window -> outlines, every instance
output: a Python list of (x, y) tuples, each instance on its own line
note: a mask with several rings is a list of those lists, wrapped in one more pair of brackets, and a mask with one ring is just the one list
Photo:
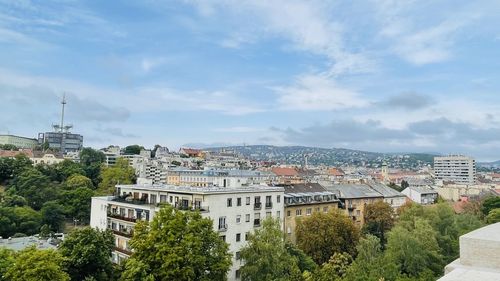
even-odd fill
[(316, 209), (316, 212), (319, 212), (320, 210), (320, 208), (318, 206)]
[(241, 198), (237, 198), (237, 206), (241, 206), (242, 202)]
[(238, 233), (236, 235), (236, 242), (240, 242), (241, 240), (241, 235), (242, 234)]
[(266, 212), (266, 218), (269, 217), (273, 216), (272, 215), (272, 213), (270, 212)]
[(312, 211), (312, 208), (307, 208), (306, 211), (306, 215), (311, 215)]
[(152, 194), (150, 196), (150, 204), (156, 204), (157, 202), (157, 196)]
[(281, 196), (279, 195), (277, 195), (277, 203), (280, 203)]
[(250, 200), (251, 202), (250, 198), (251, 197), (246, 197), (246, 205), (250, 205)]
[(302, 214), (302, 209), (297, 209), (296, 212), (296, 216), (301, 216)]
[(161, 203), (165, 203), (167, 200), (167, 196), (165, 195), (160, 195), (160, 201)]
[(238, 225), (241, 221), (241, 215), (237, 215), (236, 218), (236, 223), (238, 223)]
[(266, 196), (266, 200), (265, 205), (266, 208), (272, 208), (272, 201), (271, 196)]
[(227, 207), (232, 207), (232, 198), (228, 198), (227, 201)]
[(289, 209), (287, 212), (287, 217), (290, 217), (291, 216), (291, 212)]
[(328, 212), (328, 207), (324, 207), (323, 210), (323, 212)]
[(249, 232), (246, 232), (245, 235), (245, 241), (248, 241), (249, 236)]
[(236, 279), (240, 279), (241, 275), (240, 270), (239, 269), (235, 271), (235, 277)]
[(220, 236), (223, 241), (226, 242), (226, 236), (224, 235), (222, 236)]
[(224, 215), (223, 217), (219, 217), (219, 221), (218, 228), (220, 230), (225, 230), (227, 229), (226, 218)]
[(240, 251), (236, 252), (235, 256), (236, 260), (240, 260), (240, 252), (238, 252)]
[(359, 216), (360, 216), (360, 210), (356, 210), (356, 215)]
[(250, 220), (250, 214), (246, 214), (245, 219), (246, 222), (249, 222)]
[(277, 211), (276, 214), (276, 215), (279, 220), (280, 216), (280, 211)]

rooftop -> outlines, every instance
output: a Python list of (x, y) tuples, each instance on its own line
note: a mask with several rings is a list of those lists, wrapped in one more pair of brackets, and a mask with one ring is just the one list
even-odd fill
[(333, 192), (337, 192), (340, 196), (338, 197), (345, 198), (363, 198), (384, 197), (380, 193), (374, 190), (369, 186), (365, 184), (340, 184), (336, 185), (325, 186), (326, 189)]
[(285, 188), (281, 187), (262, 185), (253, 185), (242, 187), (218, 187), (214, 186), (206, 187), (179, 186), (171, 185), (163, 185), (165, 184), (153, 185), (146, 184), (142, 185), (136, 184), (134, 185), (117, 185), (116, 187), (124, 189), (146, 190), (153, 191), (176, 192), (182, 193), (203, 194), (215, 194), (238, 193), (265, 192), (283, 192)]

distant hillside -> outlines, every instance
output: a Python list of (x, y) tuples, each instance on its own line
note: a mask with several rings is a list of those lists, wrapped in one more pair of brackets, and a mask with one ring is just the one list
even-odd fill
[(428, 165), (432, 165), (434, 154), (412, 153), (380, 153), (346, 149), (338, 148), (323, 148), (299, 146), (282, 146), (260, 145), (251, 145), (249, 146), (227, 146), (207, 148), (206, 150), (215, 151), (219, 151), (224, 150), (229, 151), (233, 151), (253, 160), (266, 161), (273, 161), (282, 164), (293, 164), (300, 165), (304, 163), (306, 155), (309, 164), (316, 165), (325, 164), (323, 165), (338, 166), (352, 165), (370, 167), (379, 167), (385, 160), (390, 167), (407, 168), (416, 168)]

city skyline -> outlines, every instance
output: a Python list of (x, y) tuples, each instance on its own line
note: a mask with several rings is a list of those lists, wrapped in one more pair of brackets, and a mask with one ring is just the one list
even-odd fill
[(66, 122), (74, 125), (73, 132), (84, 135), (84, 146), (102, 147), (111, 144), (126, 145), (135, 143), (152, 147), (155, 143), (176, 148), (188, 143), (239, 145), (244, 144), (295, 145), (350, 148), (378, 152), (418, 152), (463, 153), (485, 161), (500, 159), (499, 83), (497, 76), (500, 36), (500, 4), (494, 1), (481, 1), (480, 5), (463, 1), (417, 1), (405, 3), (398, 1), (370, 1), (362, 4), (325, 1), (207, 1), (109, 2), (50, 1), (42, 3), (0, 1), (0, 90), (3, 107), (0, 123), (0, 132), (33, 137), (39, 132), (51, 131), (51, 124), (59, 122), (62, 93), (67, 95)]

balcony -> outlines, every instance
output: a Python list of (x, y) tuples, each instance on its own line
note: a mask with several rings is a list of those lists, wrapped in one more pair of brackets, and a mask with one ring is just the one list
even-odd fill
[(261, 224), (261, 220), (259, 219), (254, 219), (254, 227), (259, 227)]
[(134, 216), (134, 218), (127, 217), (116, 213), (110, 213), (110, 211), (107, 215), (108, 217), (118, 219), (129, 222), (135, 223), (137, 220)]
[(112, 231), (114, 234), (128, 238), (132, 238), (133, 234), (133, 232), (131, 232), (124, 230), (115, 230), (113, 229)]
[(228, 225), (226, 224), (222, 224), (224, 225), (220, 225), (218, 226), (218, 230), (219, 232), (223, 232), (227, 231), (228, 227)]
[(179, 210), (192, 211), (209, 212), (209, 207), (207, 206), (202, 206), (190, 205), (192, 206), (180, 204), (175, 204), (174, 207), (175, 208)]
[(266, 202), (265, 205), (266, 210), (267, 209), (271, 209), (273, 205), (272, 202)]
[(154, 205), (156, 204), (151, 204), (146, 201), (148, 200), (138, 199), (134, 199), (129, 197), (125, 198), (121, 197), (115, 197), (112, 201), (125, 203), (137, 205)]
[(262, 206), (262, 203), (258, 202), (257, 202), (255, 203), (254, 204), (254, 210), (261, 210)]
[(115, 246), (114, 249), (116, 251), (124, 254), (129, 256), (132, 255), (132, 251), (125, 249), (120, 248)]

